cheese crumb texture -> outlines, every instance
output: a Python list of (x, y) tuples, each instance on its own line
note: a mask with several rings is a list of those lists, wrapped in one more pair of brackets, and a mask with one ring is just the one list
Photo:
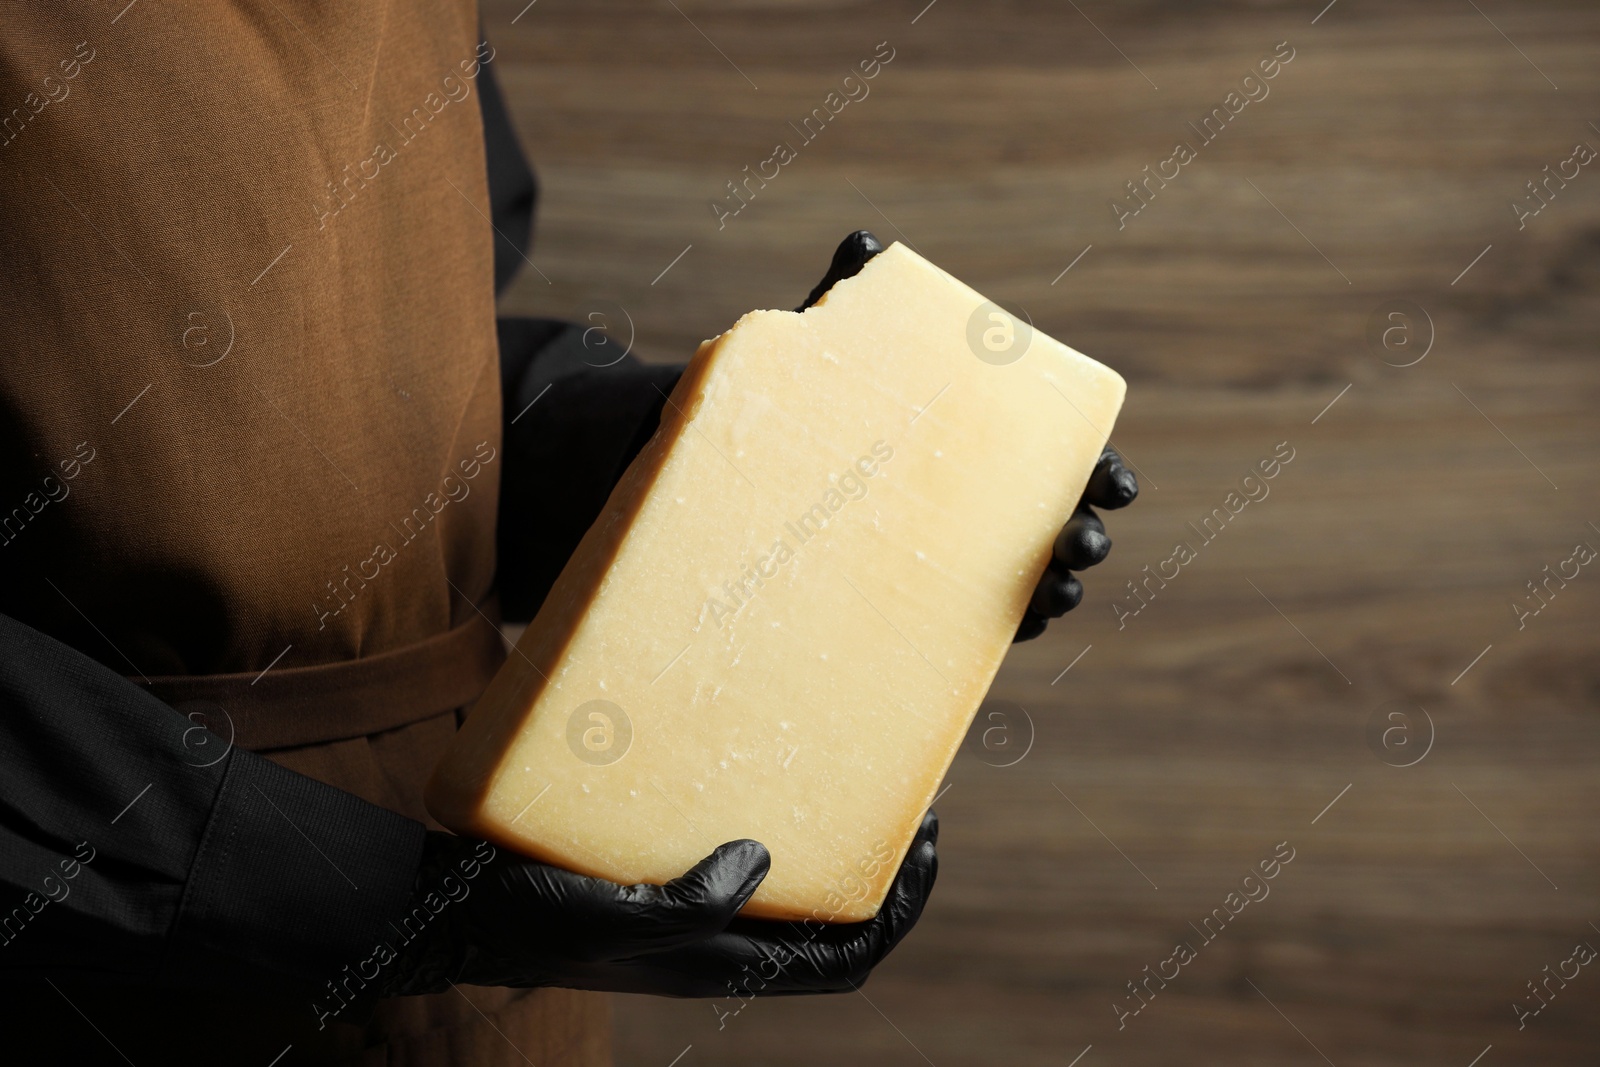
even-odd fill
[[(1126, 385), (1116, 373), (1025, 325), (900, 244), (892, 245), (805, 312), (754, 311), (699, 349), (664, 411), (661, 428), (628, 471), (434, 773), (426, 800), (443, 825), (570, 869), (624, 883), (669, 881), (725, 841), (754, 837), (772, 851), (771, 871), (743, 913), (761, 918), (853, 922), (874, 916), (1006, 652), (1059, 529), (1080, 497), (1122, 403)], [(986, 337), (1025, 343), (1004, 363), (982, 348)]]

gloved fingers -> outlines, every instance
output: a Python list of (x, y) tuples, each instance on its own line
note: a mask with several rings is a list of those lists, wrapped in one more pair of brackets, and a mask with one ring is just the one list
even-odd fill
[[(1106, 449), (1088, 488), (1054, 542), (1051, 561), (1036, 587), (1013, 641), (1018, 642), (1029, 640), (1043, 633), (1049, 619), (1057, 618), (1076, 607), (1083, 599), (1082, 581), (1069, 572), (1095, 566), (1106, 558), (1112, 545), (1102, 521), (1090, 505), (1090, 498), (1095, 495), (1097, 478), (1110, 485), (1100, 485), (1101, 496), (1118, 499), (1131, 474), (1120, 467), (1120, 459), (1114, 451)], [(1134, 481), (1131, 494), (1136, 495), (1138, 487)]]
[(797, 311), (802, 311), (816, 303), (837, 281), (856, 275), (864, 264), (884, 249), (884, 245), (868, 230), (858, 230), (846, 237), (837, 248), (827, 272)]
[[(768, 996), (851, 991), (864, 983), (873, 969), (899, 944), (920, 917), (936, 879), (938, 819), (931, 809), (925, 816), (877, 916), (861, 923), (821, 925), (814, 923), (775, 923), (739, 919), (715, 939), (744, 960), (740, 974), (757, 982), (750, 991)], [(736, 949), (729, 944), (734, 937), (745, 939)]]
[(1083, 570), (1101, 563), (1109, 553), (1112, 543), (1106, 533), (1104, 523), (1087, 503), (1080, 501), (1070, 518), (1058, 534), (1053, 547), (1053, 559), (1062, 569)]
[(924, 815), (878, 915), (864, 923), (831, 925), (822, 930), (818, 939), (825, 946), (843, 947), (863, 943), (874, 953), (869, 968), (884, 957), (905, 935), (921, 914), (937, 874), (936, 846), (939, 833), (939, 819), (931, 807)]
[(1114, 510), (1131, 504), (1138, 494), (1138, 483), (1134, 472), (1126, 466), (1121, 456), (1108, 444), (1104, 449), (1083, 495), (1083, 500), (1093, 506), (1108, 510)]
[(1082, 583), (1073, 575), (1053, 561), (1046, 569), (1030, 601), (1029, 610), (1046, 619), (1059, 617), (1077, 606), (1081, 601), (1083, 593)]
[(551, 917), (548, 946), (577, 961), (596, 962), (629, 958), (696, 943), (724, 929), (754, 892), (770, 868), (770, 855), (758, 841), (742, 840), (722, 844), (683, 875), (663, 885), (648, 884), (622, 885), (541, 865), (528, 865), (528, 878), (537, 907)]
[(1044, 617), (1037, 614), (1029, 608), (1025, 610), (1023, 617), (1013, 638), (1013, 644), (1031, 640), (1043, 634), (1047, 627), (1048, 620)]

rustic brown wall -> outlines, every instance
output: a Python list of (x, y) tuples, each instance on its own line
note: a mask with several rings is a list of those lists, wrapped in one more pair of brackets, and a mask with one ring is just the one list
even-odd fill
[[(724, 1064), (1430, 1064), (1490, 1066), (1593, 1063), (1600, 1045), (1600, 966), (1586, 966), (1519, 1032), (1513, 1004), (1538, 1005), (1524, 985), (1600, 939), (1597, 847), (1600, 566), (1586, 566), (1519, 630), (1513, 603), (1582, 541), (1600, 548), (1596, 343), (1600, 296), (1600, 166), (1583, 167), (1522, 230), (1511, 204), (1581, 141), (1600, 148), (1600, 12), (1589, 2), (1433, 2), (1037, 3), (595, 3), (495, 0), (485, 10), (501, 76), (545, 189), (535, 260), (505, 302), (513, 310), (578, 317), (627, 309), (643, 353), (678, 360), (749, 308), (798, 303), (849, 229), (899, 239), (1130, 379), (1116, 439), (1146, 476), (1141, 501), (1109, 524), (1117, 546), (1073, 619), (1010, 657), (983, 717), (954, 769), (942, 801), (941, 880), (923, 924), (860, 996), (752, 1003), (721, 1021), (710, 1004), (618, 997), (620, 1062), (648, 1067)], [(1157, 565), (1255, 464), (1287, 440), (1294, 460), (1122, 630), (1112, 605), (1146, 564)], [(884, 40), (895, 54), (870, 87), (721, 229), (709, 204), (755, 164)], [(1294, 58), (1210, 145), (1189, 130), (1283, 40)], [(1284, 840), (1295, 859), (1208, 945), (1191, 929)], [(1120, 231), (1108, 202), (1183, 139), (1198, 156)], [(1186, 938), (1199, 953), (1136, 1017), (1127, 987)], [(1420, 305), (1389, 339), (1408, 348), (1369, 344), (1372, 313), (1394, 298)]]

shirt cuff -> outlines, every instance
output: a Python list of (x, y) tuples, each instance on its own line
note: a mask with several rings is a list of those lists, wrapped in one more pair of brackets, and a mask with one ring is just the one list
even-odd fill
[(423, 825), (243, 750), (235, 750), (190, 875), (171, 943), (169, 969), (184, 977), (222, 972), (237, 983), (289, 979), (317, 989), (368, 963), (379, 943), (393, 938), (391, 920), (405, 912), (410, 902), (426, 833)]

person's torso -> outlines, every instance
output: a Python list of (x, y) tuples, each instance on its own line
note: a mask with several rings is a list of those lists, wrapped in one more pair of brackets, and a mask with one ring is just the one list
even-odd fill
[(475, 78), (490, 50), (480, 45), (474, 4), (428, 0), (331, 5), (276, 3), (100, 6), (8, 4), (0, 60), (0, 277), (7, 315), (0, 341), (0, 611), (64, 640), (126, 675), (220, 674), (333, 662), (399, 649), (458, 626), (492, 586), (500, 436), (488, 199)]

